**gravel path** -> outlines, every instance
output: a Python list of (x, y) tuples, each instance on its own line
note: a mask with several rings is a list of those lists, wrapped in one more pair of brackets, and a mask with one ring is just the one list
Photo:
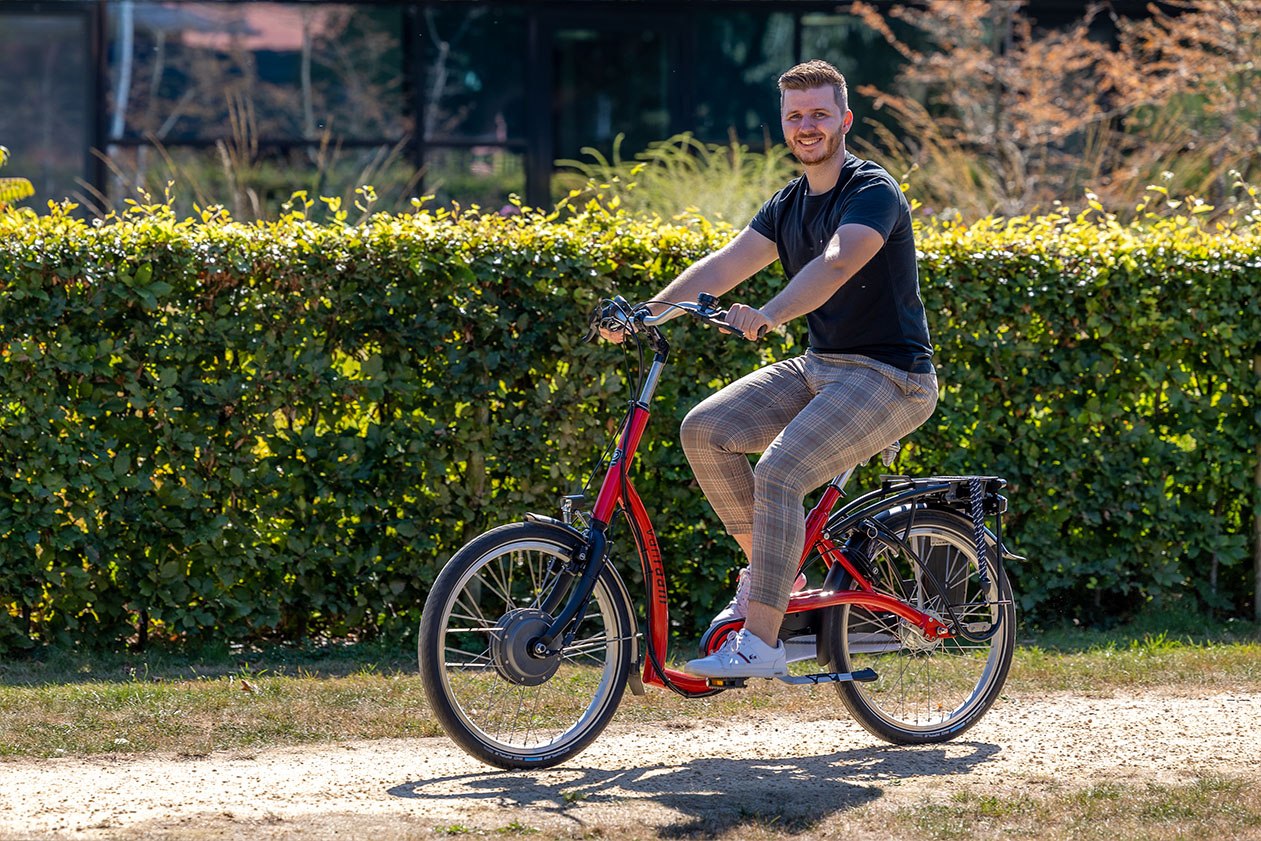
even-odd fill
[[(295, 838), (299, 837), (422, 838), (470, 830), (498, 838), (532, 829), (528, 837), (713, 837), (758, 819), (789, 827), (808, 822), (813, 832), (846, 827), (846, 813), (870, 803), (889, 809), (947, 797), (960, 787), (1090, 784), (1101, 780), (1177, 782), (1195, 774), (1218, 773), (1261, 779), (1261, 694), (1239, 693), (1187, 697), (1157, 694), (1135, 696), (1019, 698), (1001, 702), (959, 742), (919, 748), (895, 748), (876, 741), (821, 694), (817, 720), (764, 713), (741, 720), (689, 719), (639, 726), (616, 723), (571, 764), (542, 772), (499, 772), (479, 764), (444, 739), (374, 741), (193, 757), (149, 756), (0, 761), (0, 838)], [(859, 830), (848, 838), (878, 837)]]

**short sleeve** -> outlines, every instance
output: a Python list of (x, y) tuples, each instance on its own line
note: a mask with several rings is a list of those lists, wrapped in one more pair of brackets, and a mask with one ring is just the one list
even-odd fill
[(838, 226), (848, 224), (860, 224), (875, 230), (887, 241), (899, 218), (904, 200), (898, 187), (886, 178), (872, 178), (847, 198)]
[(780, 204), (779, 199), (781, 195), (777, 194), (765, 202), (749, 223), (749, 227), (769, 240), (773, 242), (777, 241), (777, 217)]

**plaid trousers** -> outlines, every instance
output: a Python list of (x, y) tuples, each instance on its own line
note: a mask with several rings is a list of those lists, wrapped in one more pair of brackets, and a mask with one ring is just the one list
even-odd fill
[[(753, 534), (750, 599), (785, 610), (805, 543), (804, 502), (806, 495), (918, 427), (930, 417), (939, 398), (935, 373), (913, 374), (861, 355), (820, 354), (808, 351), (804, 356), (778, 362), (754, 372), (729, 385), (697, 405), (682, 422), (681, 443), (704, 494), (731, 535)], [(748, 459), (749, 453), (763, 453), (755, 468)]]

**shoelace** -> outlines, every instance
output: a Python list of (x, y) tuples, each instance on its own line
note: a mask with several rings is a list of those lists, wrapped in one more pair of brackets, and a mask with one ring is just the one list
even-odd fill
[[(742, 630), (729, 634), (720, 647), (715, 653), (725, 657), (729, 661), (734, 661), (736, 657), (740, 656), (738, 651), (744, 632), (743, 628)], [(747, 656), (741, 659), (748, 660)]]

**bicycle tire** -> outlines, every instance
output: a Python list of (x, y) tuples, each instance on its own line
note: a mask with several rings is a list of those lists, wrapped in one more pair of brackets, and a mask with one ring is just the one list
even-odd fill
[[(905, 745), (943, 742), (957, 737), (980, 720), (1002, 691), (1011, 663), (1015, 639), (1015, 608), (1006, 572), (991, 565), (991, 582), (986, 605), (968, 604), (979, 597), (980, 588), (972, 521), (948, 510), (898, 509), (881, 522), (914, 552), (914, 558), (887, 536), (876, 537), (871, 554), (871, 580), (876, 589), (947, 618), (942, 599), (948, 598), (963, 621), (982, 626), (1000, 620), (998, 631), (986, 642), (971, 642), (960, 637), (932, 641), (899, 617), (852, 604), (833, 608), (825, 624), (833, 671), (845, 673), (872, 667), (879, 677), (872, 683), (836, 683), (837, 692), (850, 715), (869, 732), (891, 743)], [(852, 577), (846, 574), (845, 588), (854, 587)]]
[(529, 656), (527, 643), (551, 618), (539, 608), (545, 595), (558, 584), (557, 569), (569, 559), (583, 538), (563, 527), (531, 522), (503, 526), (480, 535), (458, 551), (438, 575), (424, 605), (418, 639), (418, 658), (423, 687), (436, 719), (449, 736), (468, 753), (486, 763), (505, 769), (549, 767), (568, 760), (588, 746), (611, 720), (623, 696), (636, 643), (634, 625), (626, 590), (614, 569), (608, 565), (600, 572), (577, 638), (551, 659)]

